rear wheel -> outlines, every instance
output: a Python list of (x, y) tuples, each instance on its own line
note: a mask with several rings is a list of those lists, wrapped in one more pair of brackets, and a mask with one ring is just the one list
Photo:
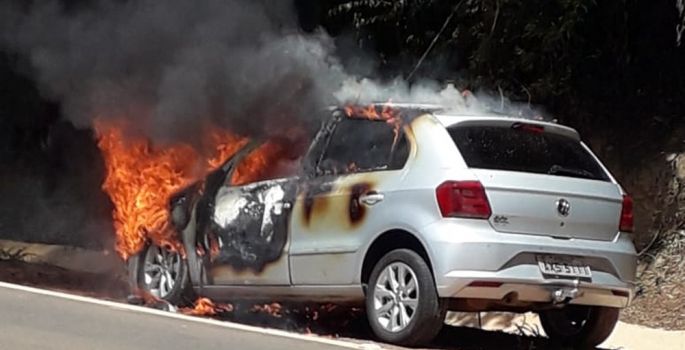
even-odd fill
[(600, 344), (606, 340), (612, 332), (619, 318), (619, 309), (615, 308), (569, 305), (559, 309), (547, 310), (540, 313), (541, 324), (545, 332), (552, 341), (558, 342), (568, 346), (581, 347), (594, 347)]
[(431, 271), (423, 258), (413, 251), (406, 249), (397, 249), (386, 254), (375, 266), (370, 276), (366, 299), (366, 309), (370, 325), (373, 331), (381, 340), (392, 343), (409, 346), (423, 344), (430, 342), (442, 328), (446, 311), (446, 304), (438, 298), (437, 292)]
[(174, 305), (184, 305), (192, 302), (192, 288), (188, 273), (187, 263), (179, 253), (168, 248), (150, 244), (137, 256), (138, 262), (135, 267), (136, 275), (135, 277), (137, 286), (153, 296), (166, 301)]

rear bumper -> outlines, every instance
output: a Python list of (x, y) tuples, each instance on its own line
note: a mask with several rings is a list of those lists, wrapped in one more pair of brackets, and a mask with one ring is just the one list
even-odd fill
[[(443, 284), (438, 288), (440, 297), (454, 298), (500, 300), (503, 306), (509, 304), (513, 306), (522, 303), (534, 303), (547, 304), (562, 303), (614, 307), (620, 308), (627, 307), (633, 298), (634, 288), (633, 283), (622, 283), (614, 285), (580, 281), (576, 285), (574, 280), (554, 280), (535, 277), (537, 266), (520, 266), (517, 271), (501, 271), (493, 273), (486, 273), (475, 271), (452, 271), (443, 277)], [(528, 270), (527, 273), (532, 277), (515, 277), (511, 276), (520, 274), (524, 270)], [(555, 292), (559, 295), (556, 299)]]
[[(520, 303), (554, 303), (560, 299), (555, 293), (574, 297), (561, 299), (570, 304), (622, 307), (628, 306), (634, 295), (634, 282), (637, 260), (635, 249), (628, 235), (620, 234), (612, 241), (599, 241), (575, 239), (557, 239), (550, 237), (495, 232), (485, 220), (448, 219), (436, 222), (422, 230), (433, 268), (439, 297), (496, 300), (514, 300)], [(585, 280), (559, 279), (543, 275), (538, 266), (536, 257), (541, 255), (578, 258), (592, 268), (592, 278)]]

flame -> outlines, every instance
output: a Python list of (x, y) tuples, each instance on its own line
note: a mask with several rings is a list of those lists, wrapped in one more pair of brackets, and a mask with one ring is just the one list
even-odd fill
[(203, 297), (199, 297), (196, 301), (193, 308), (182, 308), (178, 310), (186, 315), (201, 316), (214, 316), (220, 313), (233, 311), (233, 305), (229, 304), (218, 304), (214, 303), (211, 299)]
[(394, 136), (392, 148), (394, 148), (399, 138), (400, 130), (402, 127), (402, 121), (400, 111), (392, 107), (391, 103), (389, 102), (380, 106), (376, 105), (360, 106), (349, 105), (344, 108), (347, 117), (352, 118), (373, 120), (384, 121), (393, 127)]
[(220, 166), (231, 156), (248, 142), (248, 138), (240, 138), (231, 133), (226, 130), (218, 128), (215, 128), (208, 131), (210, 147), (214, 150), (215, 154), (207, 160), (207, 170), (210, 171), (216, 169)]
[(283, 306), (279, 303), (274, 302), (270, 304), (257, 304), (252, 307), (250, 311), (254, 313), (265, 313), (277, 318), (281, 318), (283, 315)]
[[(95, 128), (98, 138), (98, 146), (103, 154), (106, 167), (106, 177), (102, 187), (110, 197), (114, 205), (113, 218), (116, 235), (116, 251), (124, 260), (140, 251), (145, 245), (148, 239), (154, 243), (184, 253), (183, 245), (179, 240), (170, 222), (168, 204), (170, 197), (178, 191), (204, 177), (211, 171), (219, 167), (231, 156), (247, 144), (249, 140), (220, 128), (207, 128), (205, 143), (202, 147), (202, 152), (188, 144), (179, 143), (161, 148), (155, 147), (144, 137), (127, 137), (127, 124), (122, 122), (105, 122), (100, 120), (95, 123)], [(244, 158), (236, 169), (230, 182), (231, 185), (241, 185), (274, 176), (280, 160), (291, 160), (294, 153), (293, 141), (302, 137), (302, 132), (288, 128), (289, 137), (275, 136), (264, 142)], [(305, 152), (298, 148), (295, 152)]]
[(258, 149), (247, 156), (236, 169), (231, 180), (231, 184), (239, 186), (253, 181), (253, 179), (267, 178), (274, 169), (271, 165), (275, 164), (278, 160), (286, 158), (285, 156), (288, 151), (286, 144), (280, 140), (269, 140), (260, 146)]
[(209, 170), (214, 169), (248, 141), (223, 130), (215, 129), (209, 133), (208, 141), (214, 155), (206, 159), (195, 149), (187, 144), (177, 144), (162, 148), (155, 148), (145, 137), (131, 138), (125, 137), (126, 124), (119, 122), (107, 122), (97, 121), (95, 127), (98, 138), (98, 146), (102, 152), (106, 167), (106, 177), (102, 187), (114, 204), (113, 218), (116, 235), (116, 250), (121, 257), (126, 259), (141, 250), (148, 239), (161, 246), (165, 246), (183, 253), (183, 248), (169, 222), (168, 200), (174, 193), (205, 175)]

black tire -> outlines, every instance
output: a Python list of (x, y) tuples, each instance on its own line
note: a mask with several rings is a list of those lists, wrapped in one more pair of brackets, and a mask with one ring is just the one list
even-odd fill
[(570, 346), (576, 348), (593, 348), (602, 343), (609, 337), (618, 321), (619, 317), (619, 308), (568, 305), (560, 309), (547, 310), (540, 312), (540, 316), (541, 324), (545, 332), (552, 341), (566, 346)]
[(135, 256), (130, 258), (129, 262), (130, 276), (133, 292), (135, 294), (142, 292), (155, 297), (176, 306), (186, 306), (191, 305), (195, 300), (196, 296), (192, 288), (192, 284), (189, 276), (187, 260), (180, 257), (177, 273), (175, 277), (173, 286), (168, 292), (161, 295), (157, 295), (150, 289), (145, 280), (145, 274), (146, 256), (151, 253), (151, 249), (160, 249), (168, 251), (170, 250), (151, 244), (146, 245), (144, 249)]
[[(382, 341), (405, 346), (422, 345), (431, 342), (443, 327), (446, 311), (446, 302), (438, 297), (433, 276), (429, 267), (422, 257), (410, 249), (397, 249), (388, 253), (379, 260), (373, 270), (370, 277), (366, 295), (366, 311), (370, 326), (375, 335)], [(379, 319), (375, 306), (376, 304), (375, 292), (379, 285), (379, 278), (384, 270), (391, 265), (396, 266), (396, 263), (401, 263), (409, 267), (413, 272), (416, 278), (418, 286), (416, 297), (416, 307), (412, 313), (410, 320), (403, 329), (396, 331), (391, 331), (385, 328)], [(392, 298), (388, 297), (391, 303), (397, 302), (399, 294)], [(395, 305), (391, 308), (394, 312)]]

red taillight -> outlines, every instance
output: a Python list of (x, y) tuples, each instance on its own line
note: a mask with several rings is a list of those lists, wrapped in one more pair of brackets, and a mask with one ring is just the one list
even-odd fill
[(441, 213), (443, 217), (452, 217), (469, 218), (488, 219), (491, 214), (491, 209), (485, 191), (480, 182), (476, 181), (446, 181), (436, 188), (436, 196)]
[(545, 131), (544, 127), (540, 125), (523, 123), (518, 122), (513, 124), (512, 124), (511, 128), (515, 130), (519, 130), (537, 134), (542, 133)]
[(633, 232), (634, 228), (633, 202), (633, 200), (629, 195), (624, 195), (623, 198), (622, 209), (621, 213), (619, 230), (623, 232)]

